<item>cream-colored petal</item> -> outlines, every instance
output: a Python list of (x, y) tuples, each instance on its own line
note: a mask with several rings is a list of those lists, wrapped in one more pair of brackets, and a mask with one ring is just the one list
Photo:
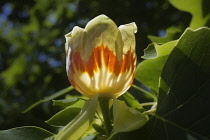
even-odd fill
[(75, 88), (81, 93), (86, 96), (91, 97), (95, 94), (94, 90), (92, 85), (90, 76), (86, 73), (79, 72), (75, 72), (75, 74), (73, 76), (74, 82), (76, 83), (76, 87)]
[(113, 89), (115, 96), (118, 97), (128, 90), (132, 84), (133, 83), (134, 75), (134, 71), (131, 71), (131, 68), (129, 71), (122, 73), (119, 75)]
[(70, 60), (71, 49), (70, 47), (69, 49), (66, 44), (68, 43), (64, 44), (66, 45), (65, 47), (67, 55), (66, 56), (66, 68), (67, 76), (69, 76)]
[(73, 51), (82, 50), (84, 45), (83, 41), (84, 42), (83, 40), (85, 40), (85, 34), (84, 29), (77, 26), (75, 26), (71, 32), (65, 35), (66, 38), (66, 42), (67, 46), (65, 46), (66, 50), (67, 53), (69, 48), (70, 47)]
[(124, 42), (123, 53), (126, 54), (130, 49), (131, 47), (132, 52), (135, 52), (135, 38), (134, 33), (138, 32), (137, 31), (137, 27), (135, 23), (133, 21), (132, 23), (124, 25), (119, 26), (119, 29), (121, 33), (123, 42)]
[(113, 51), (115, 55), (116, 51), (118, 54), (122, 55), (122, 49), (123, 43), (121, 35), (119, 30), (115, 23), (109, 18), (108, 17), (104, 15), (99, 15), (101, 16), (98, 16), (89, 22), (85, 28), (85, 32), (86, 31), (88, 36), (86, 46), (89, 50), (85, 50), (88, 51), (96, 47), (96, 46), (100, 46), (102, 44), (107, 47), (112, 51)]
[(123, 47), (122, 49), (123, 43), (121, 35), (121, 34), (119, 30), (116, 25), (111, 19), (104, 15), (100, 15), (89, 21), (85, 28), (85, 29), (78, 27), (77, 26), (73, 28), (73, 31), (65, 36), (67, 41), (67, 48), (71, 47), (71, 49), (75, 52), (79, 51), (83, 55), (81, 55), (83, 60), (87, 61), (90, 55), (91, 55), (94, 48), (101, 45), (102, 44), (107, 47), (112, 51), (121, 57), (122, 55)]

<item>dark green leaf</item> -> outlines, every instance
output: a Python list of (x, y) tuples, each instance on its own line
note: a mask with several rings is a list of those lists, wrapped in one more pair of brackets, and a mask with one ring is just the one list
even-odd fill
[(210, 106), (209, 102), (210, 98), (209, 90), (210, 91), (210, 40), (210, 28), (201, 28), (198, 30), (193, 31), (188, 28), (169, 57), (163, 70), (161, 76), (160, 89), (160, 93), (159, 103), (157, 111), (158, 119), (162, 121), (159, 123), (166, 123), (170, 125), (176, 124), (178, 128), (185, 131), (190, 133), (200, 138), (204, 138), (208, 139), (210, 130), (210, 125), (206, 125), (210, 123), (210, 116), (209, 114)]
[(81, 108), (73, 107), (68, 107), (70, 108), (66, 108), (63, 110), (54, 115), (53, 117), (46, 121), (49, 124), (55, 126), (64, 126), (68, 124), (69, 122), (75, 118), (78, 113), (79, 115), (79, 113), (81, 110)]
[(156, 114), (151, 113), (153, 116), (145, 126), (138, 130), (133, 132), (128, 136), (134, 135), (140, 139), (149, 140), (147, 139), (176, 140), (190, 140), (190, 138), (194, 137), (199, 140), (210, 140), (210, 111), (209, 113), (210, 107), (210, 60), (210, 28), (201, 28), (194, 31), (190, 29), (187, 29), (180, 39), (176, 46), (169, 56), (167, 61), (163, 69), (161, 76), (158, 105)]
[(38, 127), (32, 126), (26, 126), (22, 127), (19, 127), (7, 130), (0, 131), (0, 139), (3, 140), (52, 140), (54, 138), (54, 134), (44, 129)]

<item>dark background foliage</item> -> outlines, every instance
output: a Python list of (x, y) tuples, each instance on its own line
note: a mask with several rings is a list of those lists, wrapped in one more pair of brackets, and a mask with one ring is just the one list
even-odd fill
[(64, 46), (65, 40), (64, 35), (71, 31), (74, 26), (84, 27), (89, 20), (101, 14), (105, 14), (115, 21), (116, 25), (126, 24), (132, 22), (136, 22), (138, 29), (138, 33), (136, 34), (137, 44), (136, 49), (139, 63), (144, 50), (150, 42), (146, 35), (164, 36), (167, 28), (171, 26), (177, 26), (184, 30), (188, 26), (191, 18), (190, 14), (176, 10), (167, 0), (79, 0), (30, 0), (20, 0), (18, 1), (14, 0), (6, 1), (2, 0), (0, 3), (0, 130), (26, 125), (34, 125), (49, 129), (49, 126), (42, 122), (48, 119), (57, 111), (57, 108), (51, 106), (52, 102), (43, 103), (31, 111), (25, 114), (20, 113), (26, 108), (38, 100), (70, 85), (67, 78), (65, 70), (65, 55)]

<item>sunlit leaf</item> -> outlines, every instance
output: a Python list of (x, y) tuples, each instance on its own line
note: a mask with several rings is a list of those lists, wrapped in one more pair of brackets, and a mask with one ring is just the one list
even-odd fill
[(127, 106), (124, 101), (117, 100), (116, 97), (113, 102), (113, 111), (114, 123), (113, 134), (115, 134), (121, 132), (127, 132), (132, 131), (141, 127), (147, 122), (147, 118), (140, 112), (132, 108)]
[(86, 137), (90, 135), (96, 135), (97, 133), (97, 131), (93, 128), (93, 124), (96, 124), (101, 126), (102, 124), (101, 120), (96, 118), (96, 116), (93, 120), (93, 121), (87, 130), (88, 131), (84, 131), (86, 132), (82, 135), (81, 139)]
[(178, 42), (176, 41), (172, 41), (165, 44), (161, 45), (160, 46), (154, 43), (155, 44), (150, 44), (146, 50), (145, 48), (145, 55), (142, 57), (150, 60), (145, 60), (143, 61), (137, 66), (135, 79), (139, 81), (149, 88), (151, 87), (157, 92), (158, 92), (159, 78), (162, 71), (162, 69), (168, 57), (168, 56), (175, 46), (175, 44)]
[(81, 110), (81, 108), (71, 107), (67, 107), (69, 108), (66, 108), (56, 114), (48, 120), (46, 122), (51, 125), (56, 126), (64, 126), (66, 125), (71, 121), (78, 115)]
[(84, 137), (86, 138), (79, 139), (82, 140), (94, 140), (96, 136), (94, 135), (90, 135), (88, 136)]
[(75, 103), (81, 99), (75, 98), (69, 98), (69, 99), (55, 100), (53, 100), (53, 106), (57, 106), (66, 107), (71, 105)]
[[(78, 101), (71, 105), (69, 106), (73, 107), (77, 107), (82, 108), (84, 105), (85, 101), (89, 99), (90, 98), (81, 95), (77, 95), (77, 96), (69, 94), (66, 94), (65, 98), (68, 99), (76, 98), (79, 99)], [(66, 105), (62, 106), (65, 107), (65, 106)]]
[(192, 16), (191, 22), (190, 24), (190, 28), (195, 29), (196, 29), (203, 26), (207, 23), (210, 18), (210, 7), (209, 9), (210, 1), (208, 0), (169, 0), (169, 1), (172, 5), (180, 10), (190, 13)]
[(55, 140), (61, 140), (59, 139), (68, 140), (76, 140), (78, 139), (87, 131), (91, 124), (95, 115), (97, 105), (98, 101), (98, 98), (99, 94), (97, 94), (90, 100), (86, 101), (86, 102), (80, 113), (69, 123), (61, 130), (55, 138)]

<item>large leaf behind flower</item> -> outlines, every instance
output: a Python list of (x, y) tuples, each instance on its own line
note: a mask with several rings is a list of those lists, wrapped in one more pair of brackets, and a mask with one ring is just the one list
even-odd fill
[(206, 140), (210, 139), (210, 71), (210, 28), (200, 28), (199, 30), (195, 30), (187, 29), (184, 33), (179, 40), (177, 44), (169, 56), (162, 71), (161, 76), (159, 95), (157, 111), (145, 126), (138, 130), (132, 132), (127, 135), (126, 133), (120, 135), (118, 139), (124, 139), (128, 138), (132, 139), (131, 136), (136, 139), (153, 140), (190, 140), (195, 139), (202, 140), (206, 139)]

